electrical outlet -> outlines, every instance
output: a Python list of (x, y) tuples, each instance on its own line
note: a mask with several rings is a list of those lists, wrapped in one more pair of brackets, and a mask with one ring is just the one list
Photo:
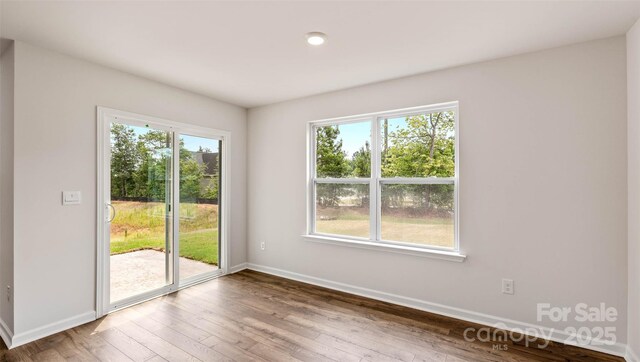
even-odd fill
[(514, 293), (514, 281), (511, 279), (502, 279), (502, 293), (505, 294), (513, 295)]
[(261, 250), (265, 250), (266, 248), (266, 244), (265, 242), (261, 242), (260, 245)]
[(7, 285), (6, 290), (6, 295), (7, 301), (11, 301), (11, 286)]

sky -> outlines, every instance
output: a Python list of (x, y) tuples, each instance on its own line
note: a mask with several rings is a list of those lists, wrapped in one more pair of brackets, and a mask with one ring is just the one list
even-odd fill
[[(203, 148), (207, 148), (214, 153), (218, 153), (218, 140), (181, 134), (181, 139), (184, 143), (184, 146), (188, 151), (197, 152), (200, 146)], [(128, 125), (134, 132), (137, 138), (142, 135), (153, 129), (149, 128)]]
[(351, 158), (355, 152), (365, 145), (368, 140), (371, 145), (371, 122), (363, 122), (344, 124), (338, 126), (340, 133), (339, 137), (343, 140), (343, 150), (347, 153), (347, 157)]
[[(344, 124), (338, 126), (340, 133), (339, 138), (343, 139), (343, 150), (347, 153), (347, 157), (351, 158), (355, 152), (365, 145), (366, 140), (371, 144), (371, 122), (367, 121), (363, 122)], [(389, 119), (389, 132), (406, 126), (406, 117)]]
[(213, 153), (217, 153), (218, 151), (219, 140), (200, 137), (185, 135), (181, 135), (181, 139), (182, 139), (184, 143), (184, 147), (188, 150), (194, 152), (198, 151), (200, 145), (203, 149), (208, 148)]
[[(364, 146), (366, 141), (371, 142), (371, 121), (363, 121), (365, 122), (351, 123), (338, 125), (340, 133), (339, 138), (341, 138), (343, 142), (343, 149), (347, 154), (347, 158), (352, 158), (354, 152), (358, 151), (362, 147)], [(400, 117), (396, 118), (388, 118), (388, 132), (397, 131), (397, 130), (407, 128), (407, 117)], [(392, 140), (389, 138), (389, 145), (392, 145)], [(454, 137), (454, 131), (449, 135)]]

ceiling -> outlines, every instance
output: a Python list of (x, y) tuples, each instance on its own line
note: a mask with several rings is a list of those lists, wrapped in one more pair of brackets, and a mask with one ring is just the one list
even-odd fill
[[(434, 70), (574, 43), (624, 34), (640, 15), (640, 2), (483, 2), (479, 1), (463, 2), (376, 2), (354, 1), (297, 2), (131, 1), (43, 2), (2, 0), (1, 36), (30, 43), (242, 106), (252, 107)], [(309, 46), (305, 40), (305, 32), (322, 31), (328, 35), (328, 43), (319, 47)]]

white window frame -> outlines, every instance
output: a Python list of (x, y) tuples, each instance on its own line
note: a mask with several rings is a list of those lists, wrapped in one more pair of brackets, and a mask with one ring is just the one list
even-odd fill
[[(467, 257), (461, 253), (459, 238), (459, 168), (460, 160), (458, 123), (459, 115), (459, 106), (457, 101), (451, 102), (403, 109), (313, 121), (309, 122), (307, 127), (308, 141), (307, 230), (306, 238), (312, 241), (407, 254), (432, 257), (455, 261), (463, 261)], [(444, 111), (454, 111), (455, 153), (454, 177), (382, 178), (381, 173), (381, 158), (379, 149), (381, 144), (380, 121), (386, 118), (394, 118), (433, 113)], [(454, 247), (450, 248), (381, 239), (381, 189), (383, 184), (454, 184)], [(369, 178), (318, 178), (316, 174), (316, 131), (318, 127), (349, 124), (360, 122), (371, 122), (371, 138), (370, 142), (371, 156), (371, 174)], [(365, 238), (316, 232), (316, 185), (323, 183), (368, 184), (370, 188), (369, 200), (370, 214), (370, 238)]]

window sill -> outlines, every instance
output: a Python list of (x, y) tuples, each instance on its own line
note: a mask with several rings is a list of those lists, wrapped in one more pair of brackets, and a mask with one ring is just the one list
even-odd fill
[(415, 247), (404, 246), (363, 241), (349, 239), (329, 236), (308, 234), (301, 236), (310, 241), (322, 243), (373, 250), (409, 255), (438, 259), (456, 262), (463, 262), (467, 256), (455, 251), (445, 251)]

